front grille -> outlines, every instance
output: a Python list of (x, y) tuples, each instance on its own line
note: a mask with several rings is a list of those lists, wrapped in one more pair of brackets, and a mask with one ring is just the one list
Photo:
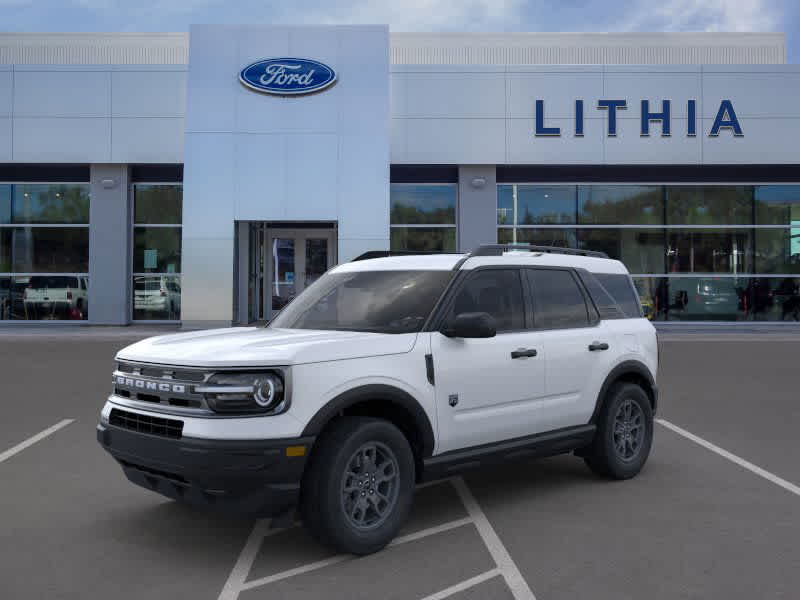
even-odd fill
[(121, 397), (166, 407), (177, 408), (179, 413), (211, 413), (203, 394), (194, 392), (195, 385), (203, 383), (212, 374), (204, 370), (193, 370), (163, 365), (146, 365), (118, 361), (117, 369), (113, 376), (113, 393)]
[(202, 370), (187, 370), (169, 366), (149, 365), (142, 365), (120, 361), (118, 364), (118, 371), (125, 373), (135, 373), (143, 376), (157, 378), (167, 378), (177, 380), (195, 382), (203, 382), (206, 375)]
[(183, 421), (152, 416), (122, 410), (114, 408), (110, 412), (109, 422), (111, 425), (138, 432), (143, 433), (176, 439), (182, 438)]

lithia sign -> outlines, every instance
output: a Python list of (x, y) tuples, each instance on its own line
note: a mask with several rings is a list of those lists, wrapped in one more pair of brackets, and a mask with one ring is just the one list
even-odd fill
[[(666, 99), (661, 101), (661, 110), (657, 112), (650, 109), (649, 100), (641, 100), (640, 125), (640, 137), (650, 137), (651, 124), (659, 122), (661, 137), (670, 137), (672, 133), (671, 122), (671, 101)], [(715, 119), (707, 135), (717, 138), (722, 130), (730, 131), (733, 136), (740, 137), (744, 135), (730, 99), (721, 100)], [(600, 99), (596, 107), (597, 110), (607, 111), (607, 137), (617, 136), (617, 111), (628, 109), (626, 100), (610, 100)], [(535, 137), (561, 137), (561, 127), (546, 127), (544, 100), (538, 98), (535, 102)], [(697, 135), (697, 109), (696, 100), (690, 99), (686, 105), (686, 136), (693, 137)], [(579, 99), (575, 101), (574, 124), (574, 136), (584, 137), (584, 101)]]

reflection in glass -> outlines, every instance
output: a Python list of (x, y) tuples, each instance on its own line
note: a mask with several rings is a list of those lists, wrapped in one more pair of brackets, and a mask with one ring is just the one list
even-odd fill
[(456, 185), (391, 184), (390, 190), (391, 212), (391, 224), (455, 224), (456, 197), (457, 193)]
[(635, 278), (634, 282), (640, 297), (645, 316), (653, 320), (688, 321), (800, 321), (800, 278), (760, 277), (657, 277), (651, 278)]
[(140, 227), (136, 226), (134, 230), (134, 243), (133, 266), (134, 272), (180, 273), (181, 267), (181, 227)]
[(0, 272), (41, 273), (88, 273), (89, 228), (80, 228), (12, 227), (10, 228), (0, 228)]
[(747, 229), (725, 230), (695, 229), (668, 230), (667, 260), (669, 272), (704, 273), (752, 273), (752, 230)]
[(784, 229), (755, 229), (755, 236), (756, 244), (755, 259), (756, 272), (764, 274), (779, 273), (800, 273), (800, 227)]
[(292, 238), (280, 239), (276, 237), (273, 241), (271, 257), (273, 261), (272, 270), (272, 310), (279, 311), (296, 295), (295, 278), (295, 240)]
[(633, 280), (641, 305), (643, 316), (650, 320), (664, 320), (664, 312), (659, 310), (659, 305), (657, 295), (657, 289), (660, 279), (654, 278), (634, 278)]
[(764, 185), (755, 187), (755, 204), (756, 224), (796, 226), (800, 229), (800, 185)]
[(29, 276), (0, 277), (0, 320), (85, 320), (88, 316), (88, 276), (48, 275), (33, 275)]
[(181, 304), (181, 294), (180, 277), (163, 275), (142, 275), (133, 277), (133, 320), (180, 320)]
[(579, 229), (578, 233), (581, 249), (605, 252), (611, 258), (622, 261), (631, 273), (662, 273), (664, 268), (664, 237), (663, 230), (657, 229)]
[(576, 230), (571, 228), (564, 229), (546, 228), (516, 228), (516, 239), (514, 239), (514, 228), (498, 228), (498, 243), (508, 244), (513, 243), (528, 244), (559, 247), (573, 248), (577, 248), (577, 241)]
[(176, 184), (163, 185), (143, 184), (137, 184), (134, 188), (134, 223), (139, 224), (182, 224), (182, 185)]
[(436, 228), (420, 228), (392, 227), (391, 232), (391, 250), (398, 251), (406, 250), (411, 251), (456, 252), (456, 227)]
[(576, 186), (508, 185), (498, 185), (498, 196), (497, 221), (500, 225), (506, 224), (521, 225), (546, 224), (570, 224), (575, 223), (576, 204)]
[(613, 185), (583, 185), (578, 187), (578, 208), (579, 222), (586, 224), (624, 224), (628, 225), (639, 224), (663, 224), (663, 186)]
[(713, 320), (732, 321), (746, 319), (746, 298), (750, 281), (748, 278), (720, 277), (699, 278), (695, 277), (674, 277), (668, 279), (669, 305), (665, 306), (669, 320)]
[(666, 186), (667, 200), (667, 224), (674, 225), (721, 225), (752, 224), (753, 216), (753, 186)]
[(306, 287), (311, 284), (324, 274), (328, 266), (328, 240), (325, 238), (307, 238), (305, 246), (305, 279), (304, 284)]
[(12, 192), (13, 186), (9, 184), (0, 184), (0, 224), (4, 224), (11, 223), (11, 215), (12, 211), (11, 204)]
[(89, 224), (89, 184), (15, 184), (0, 186), (0, 224)]
[(771, 294), (771, 302), (769, 306), (769, 310), (765, 310), (760, 316), (755, 317), (759, 320), (782, 321), (800, 321), (800, 278), (774, 278), (768, 279), (764, 278), (760, 280), (769, 283)]

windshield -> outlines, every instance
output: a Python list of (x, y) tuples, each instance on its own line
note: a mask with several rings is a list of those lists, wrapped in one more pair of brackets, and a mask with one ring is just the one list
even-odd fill
[(396, 271), (364, 271), (326, 274), (309, 287), (293, 301), (270, 323), (270, 327), (298, 329), (341, 330), (387, 333), (410, 333), (420, 331), (452, 275), (451, 271)]

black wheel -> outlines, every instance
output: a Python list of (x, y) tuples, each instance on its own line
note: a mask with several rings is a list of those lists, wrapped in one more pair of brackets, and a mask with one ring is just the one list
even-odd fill
[(653, 433), (653, 417), (649, 397), (640, 386), (630, 383), (617, 383), (610, 389), (598, 419), (598, 429), (593, 443), (585, 450), (584, 459), (591, 470), (599, 475), (615, 479), (628, 479), (637, 475), (646, 462), (651, 448)]
[(391, 541), (406, 519), (411, 508), (415, 478), (415, 462), (409, 443), (399, 429), (387, 421), (365, 417), (345, 417), (338, 420), (322, 434), (316, 444), (303, 480), (301, 495), (301, 515), (305, 524), (317, 540), (339, 552), (361, 555), (377, 552)]

